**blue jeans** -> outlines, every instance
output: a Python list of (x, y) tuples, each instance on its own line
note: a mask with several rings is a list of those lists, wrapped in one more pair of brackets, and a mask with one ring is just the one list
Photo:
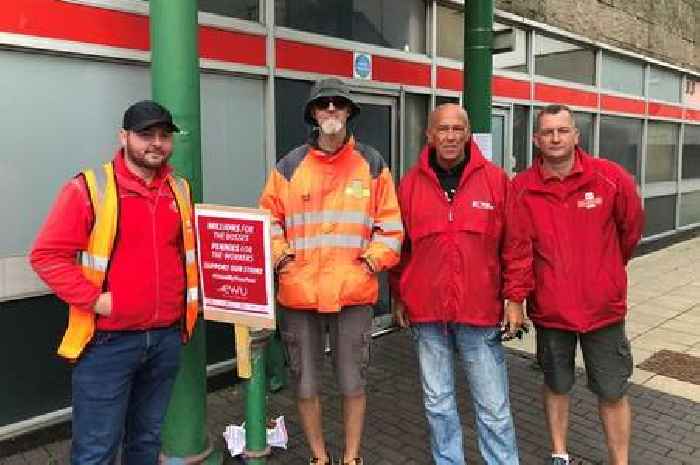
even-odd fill
[(75, 365), (72, 374), (72, 392), (73, 412), (71, 465), (110, 465), (114, 463), (120, 443), (122, 447), (122, 463), (128, 465), (157, 465), (161, 446), (160, 432), (179, 364), (181, 344), (179, 327), (143, 331), (115, 331), (97, 332), (95, 336)]
[(430, 430), (430, 439), (432, 454), (436, 465), (464, 465), (463, 434), (456, 401), (454, 371), (455, 352), (459, 352), (473, 399), (479, 450), (487, 465), (515, 465), (519, 463), (516, 439), (510, 407), (506, 366), (498, 328), (481, 328), (452, 323), (446, 325), (439, 324), (414, 324), (412, 329), (417, 349), (426, 415)]

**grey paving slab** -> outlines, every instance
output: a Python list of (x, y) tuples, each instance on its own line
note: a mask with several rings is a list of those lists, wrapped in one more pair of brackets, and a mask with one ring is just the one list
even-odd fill
[[(400, 332), (381, 337), (374, 343), (372, 364), (369, 370), (368, 412), (364, 443), (366, 463), (376, 465), (431, 464), (426, 427), (413, 345), (407, 332)], [(640, 385), (633, 385), (629, 392), (634, 411), (632, 449), (632, 464), (637, 465), (669, 464), (697, 465), (700, 451), (700, 403)], [(541, 374), (529, 354), (508, 349), (507, 361), (510, 373), (510, 390), (522, 465), (541, 465), (548, 453), (548, 436), (540, 403)], [(579, 369), (576, 386), (572, 392), (570, 431), (570, 452), (593, 464), (605, 463), (604, 437), (597, 416), (596, 399), (586, 390), (584, 373)], [(268, 411), (271, 416), (285, 415), (290, 440), (288, 450), (275, 450), (267, 463), (291, 465), (306, 463), (307, 452), (291, 392), (287, 389), (268, 396)], [(224, 449), (222, 433), (227, 424), (243, 422), (243, 383), (208, 394), (208, 429), (217, 446)], [(334, 392), (334, 383), (329, 359), (325, 368), (323, 397), (326, 434), (330, 449), (336, 453), (342, 448), (342, 431), (340, 399)], [(60, 440), (0, 459), (1, 465), (68, 465), (68, 440)], [(471, 402), (463, 376), (458, 375), (458, 404), (462, 417), (465, 447), (469, 464), (484, 464), (478, 456)], [(241, 464), (240, 460), (227, 457), (224, 465)]]
[[(632, 329), (633, 349), (639, 362), (660, 348), (677, 348), (689, 354), (700, 355), (700, 344), (694, 341), (700, 321), (700, 237), (634, 259), (629, 265), (631, 308), (628, 320)], [(369, 465), (431, 465), (426, 426), (413, 346), (406, 332), (389, 334), (375, 341), (369, 376), (367, 424), (364, 439), (365, 463)], [(700, 465), (700, 387), (641, 371), (634, 376), (629, 393), (634, 412), (631, 456), (633, 465)], [(541, 465), (548, 454), (548, 438), (540, 397), (541, 375), (533, 360), (534, 337), (531, 333), (525, 341), (515, 343), (507, 350), (510, 375), (510, 390), (522, 465)], [(585, 459), (588, 464), (604, 464), (606, 453), (595, 399), (585, 387), (585, 372), (579, 368), (575, 387), (572, 392), (569, 441), (571, 453)], [(289, 389), (268, 396), (269, 416), (285, 415), (289, 434), (289, 449), (275, 451), (268, 461), (270, 465), (305, 464), (308, 453), (299, 424), (294, 400)], [(243, 383), (208, 394), (208, 430), (218, 448), (224, 449), (222, 434), (227, 424), (243, 422)], [(0, 441), (0, 465), (68, 465), (69, 441), (62, 436), (8, 456)], [(342, 415), (339, 397), (334, 393), (330, 362), (327, 362), (324, 378), (324, 406), (326, 435), (330, 449), (337, 453), (342, 446)], [(470, 464), (482, 464), (477, 451), (471, 401), (462, 375), (458, 379), (459, 409), (462, 415), (465, 448)], [(226, 457), (225, 465), (242, 463), (237, 459)]]
[[(364, 444), (367, 458), (373, 463), (401, 464), (410, 463), (431, 464), (415, 356), (410, 339), (404, 332), (386, 336), (376, 341), (373, 351), (375, 355), (370, 373), (367, 425)], [(700, 422), (700, 403), (637, 385), (633, 385), (629, 392), (635, 414), (633, 438), (632, 463), (641, 465), (658, 463), (675, 464), (698, 464), (690, 460), (700, 449), (696, 437)], [(541, 375), (530, 355), (509, 350), (510, 389), (522, 464), (542, 464), (548, 453), (548, 436), (540, 403)], [(570, 452), (592, 464), (605, 463), (604, 437), (597, 415), (596, 398), (586, 390), (584, 373), (579, 371), (571, 405)], [(269, 402), (271, 412), (285, 414), (292, 441), (288, 451), (275, 451), (268, 464), (303, 464), (307, 453), (295, 410), (281, 412), (277, 407), (281, 403), (290, 408), (289, 392), (270, 395)], [(471, 403), (465, 381), (458, 376), (459, 409), (462, 415), (465, 445), (469, 463), (482, 464), (477, 452)], [(333, 384), (329, 365), (326, 370), (324, 402), (328, 413), (339, 413), (339, 398), (332, 393)], [(341, 449), (342, 428), (339, 416), (326, 421), (330, 450)], [(238, 403), (233, 403), (230, 412), (231, 422), (243, 419)], [(238, 460), (228, 458), (226, 464), (237, 464)], [(210, 429), (216, 430), (217, 425), (210, 425)]]

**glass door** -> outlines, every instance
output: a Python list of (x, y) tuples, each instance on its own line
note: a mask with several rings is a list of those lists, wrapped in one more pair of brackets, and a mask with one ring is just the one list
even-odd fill
[(491, 130), (492, 136), (492, 157), (491, 161), (498, 166), (502, 167), (509, 175), (513, 174), (516, 163), (512, 155), (512, 148), (510, 135), (512, 130), (511, 112), (509, 108), (494, 107), (492, 111), (492, 126)]
[[(351, 122), (351, 129), (355, 135), (357, 141), (371, 146), (378, 150), (391, 170), (394, 181), (398, 180), (398, 133), (397, 98), (392, 96), (359, 94), (352, 94), (361, 108), (360, 114)], [(379, 275), (380, 294), (375, 309), (374, 330), (380, 330), (387, 329), (391, 324), (391, 299), (388, 281), (388, 274), (384, 272)]]
[[(351, 94), (360, 107), (360, 114), (348, 125), (358, 141), (371, 146), (378, 150), (391, 170), (395, 181), (398, 179), (398, 97), (391, 95), (368, 94), (355, 91)], [(276, 116), (276, 140), (278, 160), (290, 150), (304, 142), (309, 133), (309, 127), (303, 123), (302, 112), (312, 84), (311, 82), (277, 78), (275, 82)], [(383, 272), (380, 276), (380, 295), (375, 308), (375, 326), (381, 330), (391, 325), (390, 296), (387, 274)]]
[(365, 95), (354, 94), (353, 96), (360, 107), (360, 113), (350, 124), (352, 131), (359, 142), (372, 146), (380, 152), (396, 180), (397, 174), (396, 170), (397, 140), (397, 98), (389, 96)]

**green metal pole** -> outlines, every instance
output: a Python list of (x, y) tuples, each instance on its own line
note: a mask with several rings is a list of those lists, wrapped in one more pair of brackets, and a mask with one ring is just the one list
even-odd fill
[(492, 72), (492, 65), (493, 19), (494, 11), (493, 0), (470, 0), (465, 2), (464, 65), (464, 94), (463, 103), (469, 114), (472, 132), (474, 134), (481, 134), (490, 136), (491, 132)]
[[(176, 136), (175, 149), (171, 162), (176, 171), (190, 180), (194, 202), (201, 201), (202, 193), (200, 102), (200, 89), (197, 10), (198, 2), (194, 0), (150, 0), (151, 77), (153, 99), (162, 104), (172, 112), (175, 121), (182, 131)], [(181, 364), (162, 431), (162, 457), (166, 464), (191, 463), (222, 464), (221, 453), (212, 453), (206, 429), (206, 346), (204, 321), (200, 316), (194, 335), (182, 351)]]
[(182, 131), (175, 140), (175, 152), (171, 161), (176, 170), (190, 181), (195, 201), (201, 201), (202, 193), (200, 98), (200, 81), (198, 43), (197, 0), (150, 0), (151, 77), (153, 98), (170, 110)]
[(245, 451), (246, 463), (252, 465), (265, 465), (267, 456), (271, 452), (267, 444), (266, 425), (266, 393), (267, 389), (266, 376), (266, 348), (269, 338), (269, 331), (263, 330), (261, 331), (251, 331), (251, 377), (246, 384), (246, 446)]

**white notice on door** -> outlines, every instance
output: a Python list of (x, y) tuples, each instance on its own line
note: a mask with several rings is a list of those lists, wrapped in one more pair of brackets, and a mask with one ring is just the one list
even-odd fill
[(474, 142), (476, 143), (484, 157), (489, 160), (492, 160), (492, 135), (489, 133), (473, 133), (472, 136)]

